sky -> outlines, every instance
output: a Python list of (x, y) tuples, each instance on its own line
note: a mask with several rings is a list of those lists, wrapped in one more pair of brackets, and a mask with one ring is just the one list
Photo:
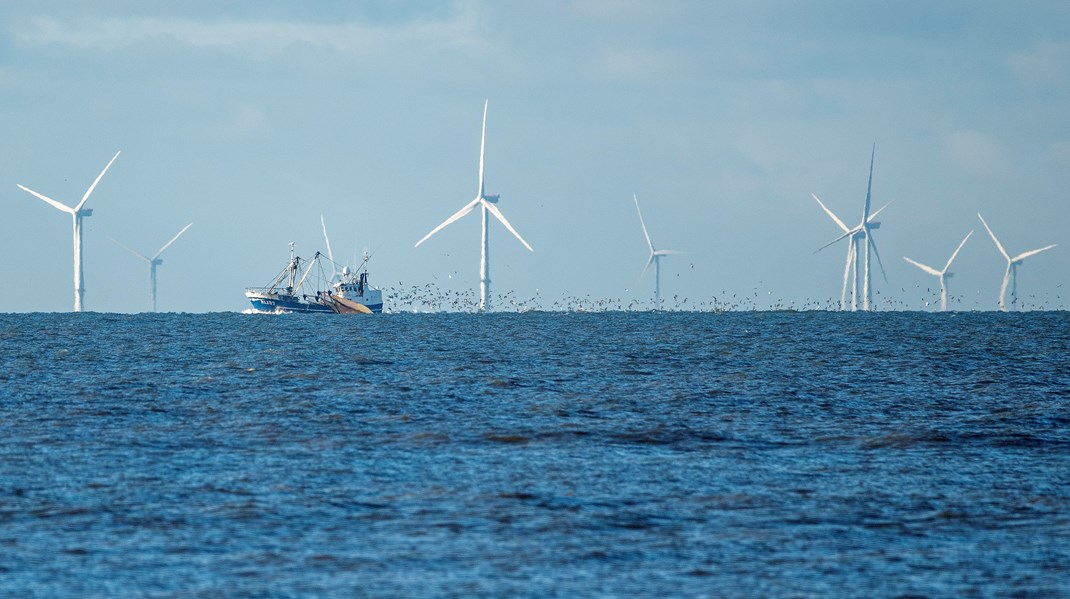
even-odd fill
[(1028, 259), (1018, 270), (1019, 302), (1033, 308), (1066, 309), (1070, 300), (1070, 4), (1063, 2), (710, 2), (666, 0), (281, 2), (272, 0), (168, 3), (115, 0), (78, 3), (45, 1), (0, 3), (0, 241), (5, 285), (0, 312), (69, 311), (73, 305), (71, 218), (15, 187), (22, 185), (73, 206), (116, 152), (122, 152), (90, 197), (84, 235), (86, 310), (135, 313), (149, 309), (148, 265), (108, 240), (109, 236), (149, 256), (187, 224), (195, 224), (165, 253), (159, 271), (159, 310), (195, 312), (244, 310), (243, 288), (267, 284), (286, 265), (292, 240), (303, 257), (325, 248), (320, 223), (323, 214), (339, 263), (369, 250), (371, 281), (391, 294), (427, 285), (450, 292), (473, 292), (479, 280), (480, 218), (476, 211), (414, 248), (416, 241), (476, 196), (482, 109), (487, 100), (486, 185), (504, 215), (534, 249), (531, 253), (496, 222), (490, 227), (492, 294), (560, 306), (605, 300), (647, 306), (653, 295), (653, 272), (641, 274), (649, 254), (632, 198), (638, 196), (655, 247), (685, 252), (662, 260), (662, 295), (670, 305), (705, 307), (710, 302), (759, 309), (838, 304), (847, 245), (814, 251), (841, 233), (810, 196), (815, 193), (850, 226), (862, 218), (871, 150), (876, 146), (872, 193), (883, 226), (873, 234), (887, 277), (873, 276), (877, 309), (933, 310), (938, 302), (938, 280), (903, 261), (904, 256), (940, 268), (966, 233), (975, 231), (950, 270), (953, 308), (995, 310), (1005, 263), (976, 216), (980, 211), (1012, 255), (1057, 242), (1059, 247)]

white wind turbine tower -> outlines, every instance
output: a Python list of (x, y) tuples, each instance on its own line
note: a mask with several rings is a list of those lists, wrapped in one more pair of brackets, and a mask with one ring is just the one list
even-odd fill
[(945, 266), (942, 270), (936, 270), (935, 268), (922, 264), (904, 256), (904, 260), (914, 265), (923, 271), (939, 278), (940, 286), (940, 311), (947, 311), (947, 286), (946, 279), (950, 278), (954, 275), (948, 271), (954, 259), (970, 237), (974, 231), (971, 230), (960, 243), (947, 262)]
[(659, 311), (661, 307), (660, 292), (660, 261), (662, 257), (669, 255), (681, 254), (682, 252), (675, 250), (656, 249), (653, 245), (639, 207), (637, 196), (633, 193), (633, 199), (635, 203), (642, 227), (650, 252), (649, 258), (642, 272), (644, 275), (652, 263), (655, 268), (655, 306)]
[(83, 264), (82, 251), (82, 219), (92, 215), (92, 209), (84, 207), (89, 197), (105, 173), (121, 152), (117, 152), (90, 186), (79, 203), (73, 208), (27, 188), (17, 183), (19, 188), (42, 200), (56, 208), (71, 215), (73, 222), (74, 283), (74, 312), (82, 312), (84, 296)]
[(872, 299), (871, 293), (870, 254), (871, 249), (876, 258), (886, 282), (887, 278), (880, 257), (870, 231), (880, 227), (880, 222), (874, 220), (878, 214), (886, 208), (887, 204), (871, 214), (871, 191), (875, 149), (875, 144), (871, 156), (871, 161), (865, 202), (861, 222), (851, 229), (829, 209), (814, 193), (810, 194), (843, 232), (841, 236), (815, 251), (816, 253), (844, 239), (849, 238), (840, 306), (841, 310), (845, 309), (847, 287), (849, 278), (851, 282), (851, 310), (856, 311), (859, 284), (858, 243), (864, 244), (864, 259), (862, 269), (862, 310), (869, 310)]
[(163, 262), (160, 257), (164, 251), (170, 247), (193, 223), (191, 222), (182, 229), (169, 241), (161, 247), (155, 255), (150, 258), (130, 248), (114, 239), (109, 237), (114, 242), (118, 245), (134, 255), (144, 260), (150, 264), (150, 291), (151, 307), (153, 312), (157, 312), (157, 268)]
[(486, 101), (484, 108), (480, 155), (478, 188), (476, 197), (457, 212), (444, 221), (416, 243), (414, 247), (418, 247), (423, 242), (442, 229), (471, 212), (477, 206), (481, 206), (482, 222), (482, 237), (480, 271), (480, 296), (479, 311), (490, 311), (489, 298), (490, 289), (489, 262), (488, 212), (498, 219), (529, 251), (533, 251), (532, 247), (521, 237), (505, 218), (495, 204), (499, 201), (499, 195), (486, 195), (484, 184), (484, 171), (486, 120), (488, 101)]
[(984, 220), (980, 213), (977, 214), (979, 218), (993, 240), (999, 251), (1007, 261), (1007, 266), (1000, 290), (999, 301), (999, 307), (1001, 311), (1006, 311), (1005, 298), (1005, 294), (1009, 281), (1011, 284), (1011, 302), (1013, 306), (1017, 301), (1017, 267), (1027, 258), (1053, 248), (1058, 244), (1053, 244), (1037, 249), (1024, 252), (1012, 258), (1005, 250), (991, 229)]

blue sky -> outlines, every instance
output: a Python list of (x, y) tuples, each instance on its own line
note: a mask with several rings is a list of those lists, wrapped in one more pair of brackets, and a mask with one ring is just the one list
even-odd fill
[(969, 230), (976, 231), (956, 261), (950, 291), (962, 309), (994, 309), (1005, 264), (975, 215), (980, 210), (1012, 254), (1053, 243), (1062, 245), (1027, 261), (1019, 271), (1019, 297), (1045, 309), (1067, 308), (1070, 282), (1070, 116), (1070, 6), (1064, 2), (746, 3), (650, 1), (488, 2), (185, 2), (178, 5), (126, 1), (5, 3), (0, 8), (0, 129), (5, 150), (0, 166), (0, 242), (8, 291), (0, 296), (0, 311), (67, 311), (72, 305), (70, 218), (14, 187), (17, 183), (74, 204), (117, 149), (123, 152), (92, 196), (85, 234), (86, 308), (130, 313), (148, 308), (148, 267), (106, 239), (107, 234), (149, 255), (191, 220), (195, 225), (165, 254), (159, 275), (159, 309), (196, 312), (245, 309), (243, 287), (268, 283), (286, 261), (291, 240), (303, 255), (323, 248), (318, 216), (325, 215), (336, 255), (373, 250), (371, 279), (387, 289), (429, 284), (465, 292), (478, 286), (479, 218), (471, 214), (415, 249), (412, 244), (475, 196), (482, 103), (488, 99), (487, 191), (501, 194), (500, 209), (536, 251), (529, 253), (501, 227), (491, 226), (493, 292), (550, 303), (562, 296), (649, 300), (654, 278), (639, 278), (648, 254), (631, 197), (638, 194), (655, 245), (688, 252), (663, 260), (662, 296), (695, 302), (746, 296), (757, 308), (839, 299), (845, 246), (812, 253), (839, 233), (809, 195), (815, 192), (848, 223), (858, 220), (863, 203), (871, 144), (876, 144), (873, 203), (890, 202), (876, 237), (889, 282), (876, 277), (877, 307), (931, 309), (938, 297), (936, 280), (903, 261), (903, 255), (939, 267)]

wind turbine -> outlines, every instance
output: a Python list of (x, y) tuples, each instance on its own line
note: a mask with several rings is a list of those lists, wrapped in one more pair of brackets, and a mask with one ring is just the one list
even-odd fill
[(1016, 303), (1017, 299), (1017, 267), (1027, 258), (1053, 248), (1058, 244), (1052, 244), (1045, 247), (1024, 252), (1012, 258), (1005, 250), (991, 229), (984, 220), (980, 213), (977, 214), (979, 218), (993, 240), (996, 246), (1000, 252), (1007, 261), (1007, 266), (1000, 290), (999, 303), (999, 307), (1001, 311), (1006, 311), (1005, 298), (1005, 294), (1009, 280), (1011, 283), (1011, 301), (1012, 305)]
[(936, 270), (935, 268), (922, 264), (904, 256), (904, 260), (914, 265), (920, 269), (930, 274), (939, 278), (940, 286), (941, 290), (940, 295), (940, 311), (947, 311), (947, 288), (946, 279), (950, 278), (954, 275), (948, 271), (954, 259), (970, 237), (974, 231), (971, 230), (960, 243), (947, 262), (945, 266), (942, 270)]
[(477, 194), (475, 198), (417, 242), (414, 247), (418, 246), (437, 232), (471, 212), (476, 206), (480, 206), (482, 217), (482, 236), (480, 270), (480, 290), (479, 311), (484, 312), (490, 310), (489, 299), (490, 283), (489, 272), (489, 258), (488, 213), (498, 219), (529, 251), (533, 251), (532, 247), (521, 237), (505, 218), (496, 205), (500, 196), (496, 195), (489, 195), (485, 193), (484, 179), (486, 118), (489, 99), (484, 107), (480, 154), (479, 175)]
[(655, 268), (655, 303), (656, 309), (660, 310), (661, 306), (660, 295), (660, 262), (661, 258), (668, 255), (681, 254), (682, 252), (675, 250), (658, 250), (654, 248), (639, 207), (637, 196), (633, 193), (633, 199), (635, 203), (642, 227), (650, 252), (649, 258), (644, 267), (642, 275), (648, 270), (652, 263)]
[(873, 219), (887, 207), (887, 203), (876, 211), (871, 213), (871, 191), (875, 149), (875, 144), (871, 153), (871, 161), (865, 202), (861, 222), (851, 229), (827, 207), (815, 194), (811, 194), (821, 207), (843, 232), (841, 236), (814, 251), (816, 253), (844, 239), (849, 238), (844, 274), (843, 288), (841, 295), (840, 310), (845, 309), (847, 287), (849, 278), (853, 273), (851, 295), (851, 310), (856, 311), (859, 282), (858, 247), (860, 243), (864, 243), (864, 257), (862, 277), (862, 310), (868, 310), (871, 302), (870, 250), (874, 254), (886, 282), (887, 278), (876, 246), (869, 231), (880, 228), (880, 222)]
[(73, 222), (74, 281), (74, 312), (82, 311), (84, 296), (83, 264), (82, 251), (82, 219), (92, 215), (92, 209), (84, 207), (89, 197), (105, 173), (121, 152), (117, 152), (90, 186), (79, 203), (73, 208), (27, 188), (20, 184), (16, 185), (21, 189), (42, 200), (56, 208), (71, 215)]
[(178, 232), (172, 239), (162, 246), (154, 256), (150, 258), (130, 248), (114, 239), (109, 237), (114, 242), (118, 245), (134, 255), (146, 261), (150, 264), (150, 295), (152, 310), (155, 313), (157, 309), (157, 267), (164, 262), (160, 258), (163, 252), (171, 246), (193, 223), (191, 222)]

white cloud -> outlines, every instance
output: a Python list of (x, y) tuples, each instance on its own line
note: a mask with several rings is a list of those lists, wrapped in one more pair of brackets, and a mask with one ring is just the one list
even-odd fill
[(191, 47), (213, 49), (263, 58), (276, 55), (297, 44), (328, 49), (354, 60), (373, 60), (398, 52), (414, 52), (432, 53), (447, 49), (479, 46), (484, 43), (478, 32), (478, 21), (473, 10), (458, 10), (446, 20), (417, 20), (402, 24), (380, 25), (352, 22), (334, 24), (228, 20), (201, 21), (179, 18), (90, 18), (66, 21), (48, 17), (33, 19), (27, 27), (12, 34), (16, 42), (27, 46), (60, 45), (80, 49), (113, 50), (144, 43), (164, 41)]

